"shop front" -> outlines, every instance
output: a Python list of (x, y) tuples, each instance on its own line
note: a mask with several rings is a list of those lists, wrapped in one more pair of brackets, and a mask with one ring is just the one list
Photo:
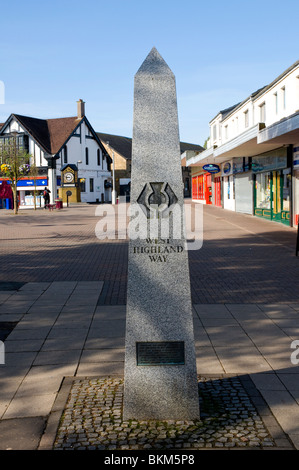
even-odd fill
[(287, 148), (281, 148), (252, 158), (252, 171), (254, 175), (254, 215), (286, 224), (290, 226), (291, 202), (291, 183), (292, 179), (291, 174), (291, 169), (288, 164)]
[(192, 200), (198, 201), (207, 204), (212, 204), (212, 175), (209, 173), (201, 173), (196, 175), (192, 175)]
[(220, 207), (222, 206), (221, 193), (221, 177), (217, 175), (213, 175), (213, 201), (215, 206)]
[(233, 173), (233, 168), (232, 161), (229, 161), (222, 164), (222, 172), (223, 196), (223, 208), (234, 211), (235, 209), (235, 181)]
[(37, 178), (33, 179), (27, 178), (23, 178), (18, 181), (17, 185), (19, 205), (20, 208), (32, 208), (35, 204), (37, 208), (38, 207), (42, 207), (44, 204), (43, 196), (42, 196), (44, 189), (48, 184), (48, 178)]
[(244, 213), (252, 215), (253, 211), (253, 201), (252, 178), (252, 173), (250, 170), (250, 163), (248, 157), (241, 157), (233, 159), (233, 170), (235, 189), (235, 208), (236, 212)]

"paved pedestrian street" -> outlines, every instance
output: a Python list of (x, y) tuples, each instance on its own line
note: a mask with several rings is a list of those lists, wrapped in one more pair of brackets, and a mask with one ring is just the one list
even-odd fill
[(16, 217), (8, 211), (0, 211), (1, 253), (0, 296), (0, 340), (4, 342), (4, 364), (0, 364), (0, 449), (162, 449), (273, 449), (290, 450), (299, 448), (299, 356), (297, 342), (299, 338), (299, 257), (295, 256), (297, 230), (279, 224), (211, 207), (204, 207), (204, 233), (202, 249), (189, 252), (199, 396), (201, 415), (200, 422), (127, 422), (122, 419), (122, 406), (126, 301), (127, 239), (101, 240), (94, 235), (99, 217), (94, 214), (97, 206), (80, 204), (58, 211), (23, 211)]

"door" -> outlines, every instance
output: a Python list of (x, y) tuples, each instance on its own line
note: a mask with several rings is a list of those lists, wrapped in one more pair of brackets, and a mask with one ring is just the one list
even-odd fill
[(281, 209), (282, 211), (281, 204), (281, 172), (279, 171), (273, 171), (272, 184), (272, 219), (277, 221), (281, 221)]
[(255, 215), (265, 217), (285, 224), (290, 226), (290, 210), (291, 188), (291, 176), (290, 169), (276, 171), (257, 174), (255, 184)]
[(221, 207), (221, 178), (219, 177), (215, 177), (214, 183), (215, 195), (215, 205)]
[(235, 190), (236, 212), (252, 214), (253, 210), (252, 181), (251, 173), (247, 172), (245, 173), (237, 174), (235, 178)]
[(212, 204), (212, 178), (210, 173), (209, 175), (205, 175), (205, 200), (206, 204)]

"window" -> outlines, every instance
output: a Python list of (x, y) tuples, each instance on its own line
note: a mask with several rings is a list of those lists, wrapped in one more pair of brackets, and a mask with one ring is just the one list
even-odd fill
[(286, 96), (285, 87), (283, 87), (281, 88), (282, 94), (282, 104), (284, 110), (286, 107)]
[(0, 147), (3, 149), (7, 149), (11, 146), (15, 146), (18, 150), (28, 152), (29, 150), (29, 140), (27, 135), (22, 134), (22, 135), (13, 136), (11, 135), (1, 136), (0, 139)]
[(85, 178), (80, 178), (79, 183), (81, 193), (82, 192), (86, 192), (86, 182)]
[(214, 125), (213, 128), (213, 140), (216, 140), (217, 136), (217, 132), (216, 125)]
[(97, 165), (100, 166), (101, 164), (100, 149), (97, 149)]
[(259, 106), (260, 108), (260, 122), (265, 123), (266, 119), (266, 106), (265, 102), (263, 103)]
[(64, 164), (68, 163), (67, 147), (65, 144), (64, 150), (63, 154), (64, 152)]
[(274, 93), (274, 101), (276, 115), (278, 112), (278, 97), (277, 93), (278, 92)]
[(95, 179), (91, 178), (89, 180), (89, 188), (90, 192), (94, 192), (94, 180)]
[(87, 147), (86, 146), (85, 153), (85, 162), (87, 166), (89, 163), (89, 152)]
[(270, 172), (263, 172), (265, 173), (260, 173), (256, 175), (256, 181), (255, 185), (256, 189), (256, 207), (259, 208), (271, 210), (271, 176)]
[(225, 138), (226, 139), (228, 139), (228, 126), (227, 124), (224, 128)]
[(245, 128), (249, 127), (249, 112), (247, 109), (244, 113), (244, 122)]

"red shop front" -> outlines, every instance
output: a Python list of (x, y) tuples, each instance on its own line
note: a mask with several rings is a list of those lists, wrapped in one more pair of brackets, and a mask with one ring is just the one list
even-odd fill
[(214, 202), (215, 206), (221, 207), (221, 177), (216, 177), (215, 175), (214, 180)]
[(197, 175), (192, 177), (192, 199), (200, 201), (206, 204), (212, 204), (212, 178), (211, 174), (205, 173), (203, 174)]

